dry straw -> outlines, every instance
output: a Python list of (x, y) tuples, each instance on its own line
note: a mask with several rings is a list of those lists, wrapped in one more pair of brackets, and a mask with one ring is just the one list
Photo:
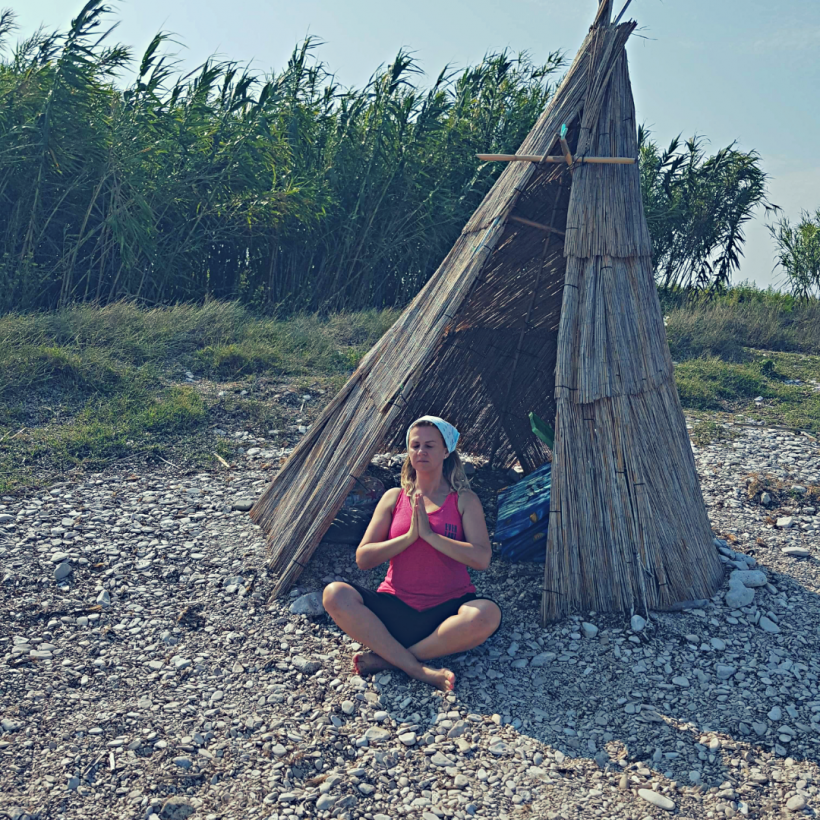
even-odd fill
[(530, 431), (528, 415), (532, 410), (556, 427), (551, 514), (542, 599), (542, 620), (553, 620), (574, 609), (629, 612), (668, 608), (674, 602), (713, 595), (722, 577), (675, 385), (652, 269), (650, 241), (642, 206), (638, 164), (584, 164), (583, 157), (638, 157), (636, 122), (624, 46), (636, 23), (611, 24), (609, 2), (604, 2), (566, 77), (517, 154), (542, 157), (565, 154), (558, 136), (563, 124), (573, 167), (549, 162), (510, 162), (437, 271), (310, 429), (250, 514), (267, 530), (275, 597), (289, 588), (301, 572), (351, 489), (380, 446), (403, 446), (405, 425), (429, 411), (450, 419), (462, 432), (460, 447), (506, 465), (517, 459), (527, 472), (542, 464), (549, 454)]

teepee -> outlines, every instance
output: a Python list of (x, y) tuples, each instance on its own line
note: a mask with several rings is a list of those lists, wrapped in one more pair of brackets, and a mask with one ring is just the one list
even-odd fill
[(712, 596), (722, 578), (677, 392), (652, 270), (650, 239), (641, 201), (636, 123), (624, 45), (637, 24), (611, 22), (611, 0), (603, 0), (588, 34), (558, 90), (515, 156), (485, 156), (508, 164), (432, 278), (373, 349), (315, 423), (250, 513), (267, 532), (275, 597), (294, 583), (374, 453), (385, 444), (404, 445), (404, 429), (415, 418), (431, 412), (451, 420), (462, 433), (460, 448), (503, 464), (517, 460), (527, 473), (546, 461), (550, 452), (530, 431), (530, 411), (554, 426), (552, 496), (541, 609), (545, 623), (572, 611), (641, 611), (665, 609), (679, 601)]

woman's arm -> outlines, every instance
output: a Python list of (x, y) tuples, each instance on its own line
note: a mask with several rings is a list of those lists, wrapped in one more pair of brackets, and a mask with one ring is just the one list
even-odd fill
[(423, 500), (419, 494), (413, 508), (417, 511), (419, 536), (440, 552), (469, 567), (478, 570), (486, 570), (490, 564), (492, 549), (481, 502), (477, 495), (471, 491), (465, 491), (459, 494), (459, 505), (462, 518), (462, 522), (466, 543), (451, 539), (433, 532), (430, 526)]
[(401, 489), (393, 488), (385, 493), (378, 503), (370, 523), (356, 552), (356, 563), (360, 570), (367, 570), (377, 566), (389, 560), (403, 551), (418, 538), (418, 528), (414, 519), (410, 529), (407, 534), (387, 540), (392, 520), (393, 510), (396, 505)]

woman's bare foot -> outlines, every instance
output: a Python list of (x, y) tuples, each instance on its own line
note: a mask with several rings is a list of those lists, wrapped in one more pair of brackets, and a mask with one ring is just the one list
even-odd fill
[[(455, 675), (452, 671), (445, 669), (434, 669), (421, 664), (412, 672), (406, 672), (412, 677), (427, 683), (440, 690), (446, 692), (453, 691), (455, 683)], [(354, 672), (359, 675), (368, 675), (382, 670), (398, 668), (384, 659), (376, 653), (368, 651), (354, 655), (352, 662)]]
[(353, 667), (356, 674), (363, 676), (373, 674), (377, 672), (397, 668), (393, 665), (374, 652), (363, 652), (355, 655), (353, 659)]
[(434, 669), (423, 666), (421, 668), (421, 674), (412, 676), (427, 683), (444, 692), (448, 692), (453, 690), (455, 685), (455, 674), (451, 671), (447, 669)]

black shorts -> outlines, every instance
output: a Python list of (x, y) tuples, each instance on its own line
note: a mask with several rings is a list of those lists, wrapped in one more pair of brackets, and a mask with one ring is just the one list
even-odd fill
[(457, 614), (461, 605), (473, 600), (493, 600), (473, 593), (468, 593), (460, 597), (451, 599), (433, 607), (419, 611), (404, 602), (392, 593), (378, 592), (365, 588), (354, 583), (349, 584), (361, 595), (365, 606), (376, 614), (394, 638), (405, 647), (409, 647), (433, 633), (438, 626), (450, 617)]

